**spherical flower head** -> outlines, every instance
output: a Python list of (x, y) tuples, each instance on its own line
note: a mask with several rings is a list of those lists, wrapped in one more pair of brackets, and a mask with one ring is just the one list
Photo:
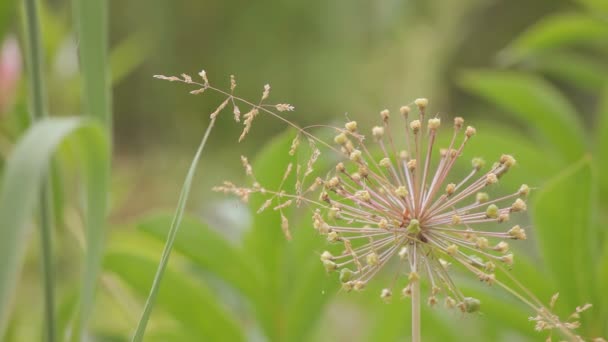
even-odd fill
[[(504, 154), (487, 171), (484, 159), (474, 158), (470, 164), (471, 174), (460, 180), (450, 176), (450, 172), (460, 158), (466, 145), (477, 132), (471, 125), (462, 131), (464, 120), (459, 117), (454, 119), (452, 143), (438, 150), (441, 154), (438, 162), (432, 159), (436, 134), (441, 134), (440, 118), (428, 119), (428, 130), (421, 129), (422, 111), (419, 118), (408, 119), (409, 107), (401, 107), (401, 112), (408, 128), (403, 146), (407, 150), (398, 150), (389, 129), (388, 111), (381, 111), (383, 126), (375, 126), (371, 132), (384, 156), (375, 160), (371, 159), (370, 147), (365, 145), (363, 136), (355, 134), (356, 124), (346, 123), (345, 130), (336, 137), (336, 143), (343, 145), (352, 140), (352, 149), (345, 151), (345, 162), (355, 165), (358, 172), (348, 173), (344, 164), (337, 164), (335, 177), (326, 181), (327, 195), (325, 202), (330, 207), (339, 207), (340, 218), (328, 214), (328, 241), (344, 244), (344, 251), (338, 256), (323, 255), (326, 270), (340, 269), (340, 279), (345, 290), (362, 290), (378, 271), (393, 257), (406, 267), (408, 285), (401, 291), (404, 296), (410, 296), (413, 282), (428, 281), (430, 290), (427, 302), (434, 307), (445, 294), (445, 305), (469, 313), (480, 311), (480, 300), (465, 296), (449, 277), (450, 265), (458, 262), (489, 286), (498, 282), (495, 272), (497, 262), (512, 266), (513, 258), (507, 239), (525, 239), (525, 232), (518, 225), (505, 232), (497, 232), (487, 228), (476, 229), (480, 226), (508, 221), (511, 214), (527, 210), (524, 198), (529, 192), (529, 186), (523, 186), (514, 193), (490, 200), (485, 188), (497, 183), (506, 170), (515, 165), (515, 157)], [(381, 291), (380, 297), (385, 300), (392, 296), (392, 289), (388, 288)], [(426, 109), (428, 101), (420, 100), (415, 102), (419, 109)]]
[[(397, 129), (392, 129), (389, 110), (380, 111), (381, 122), (370, 130), (374, 139), (365, 139), (356, 121), (349, 121), (341, 128), (336, 128), (335, 145), (322, 142), (342, 157), (332, 172), (309, 187), (304, 184), (319, 153), (313, 154), (308, 162), (294, 167), (297, 179), (295, 194), (288, 194), (286, 189), (263, 192), (279, 202), (274, 208), (279, 211), (293, 203), (304, 202), (314, 208), (312, 226), (335, 248), (343, 248), (340, 253), (323, 252), (320, 256), (321, 262), (327, 272), (337, 273), (344, 291), (362, 291), (387, 264), (400, 265), (399, 273), (408, 277), (400, 285), (404, 297), (411, 297), (413, 288), (418, 289), (421, 282), (427, 282), (429, 292), (426, 300), (429, 305), (436, 306), (445, 297), (446, 306), (459, 309), (465, 313), (479, 312), (481, 304), (479, 300), (466, 296), (451, 277), (451, 272), (464, 269), (487, 285), (497, 284), (501, 281), (495, 272), (501, 265), (512, 266), (514, 257), (506, 240), (525, 240), (525, 230), (518, 226), (498, 231), (489, 226), (507, 222), (511, 216), (527, 210), (525, 199), (531, 189), (524, 184), (515, 192), (490, 199), (487, 193), (489, 186), (494, 191), (503, 190), (495, 185), (516, 162), (513, 156), (504, 154), (488, 168), (482, 158), (475, 158), (471, 161), (460, 161), (477, 130), (471, 126), (464, 128), (464, 120), (458, 116), (454, 120), (454, 127), (447, 129), (452, 139), (442, 139), (441, 119), (424, 117), (429, 100), (417, 99), (414, 103), (419, 109), (416, 118), (409, 118), (410, 108), (406, 106), (400, 108), (402, 122)], [(261, 192), (262, 186), (251, 189), (225, 189), (237, 193)], [(391, 299), (393, 289), (388, 287), (379, 294), (383, 300)], [(397, 131), (405, 135), (403, 141), (396, 140), (392, 133)], [(451, 172), (461, 166), (470, 170), (465, 173)], [(440, 140), (450, 142), (445, 146), (436, 146)], [(311, 137), (312, 151), (316, 149)], [(462, 267), (449, 267), (456, 263)], [(289, 176), (286, 171), (283, 181)], [(398, 263), (389, 263), (394, 258)]]

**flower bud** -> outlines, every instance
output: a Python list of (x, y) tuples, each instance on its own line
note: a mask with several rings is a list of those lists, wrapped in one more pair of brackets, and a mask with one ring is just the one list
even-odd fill
[(488, 206), (486, 210), (486, 216), (489, 218), (498, 218), (499, 212), (499, 208), (494, 204), (492, 204)]
[(419, 120), (414, 120), (410, 122), (410, 127), (414, 133), (415, 134), (420, 130), (421, 126), (421, 124)]
[(390, 289), (385, 288), (383, 289), (382, 289), (380, 297), (382, 298), (380, 299), (386, 300), (390, 299), (392, 297), (392, 293)]
[(373, 252), (366, 256), (366, 261), (368, 265), (373, 266), (377, 266), (379, 263), (379, 257), (377, 253)]
[(419, 98), (414, 101), (414, 102), (418, 107), (420, 110), (424, 110), (427, 107), (428, 103), (428, 99), (424, 98)]
[(488, 201), (489, 200), (489, 196), (487, 193), (483, 192), (480, 192), (476, 194), (476, 201), (479, 203), (484, 203)]
[(380, 138), (384, 135), (384, 128), (379, 126), (374, 126), (372, 130), (372, 134), (375, 138), (379, 139)]
[(510, 208), (511, 212), (516, 212), (525, 211), (527, 208), (527, 206), (525, 202), (519, 198), (515, 200), (515, 201)]
[(439, 128), (440, 124), (440, 119), (438, 118), (432, 118), (428, 120), (428, 128), (431, 130), (436, 130)]
[(357, 128), (357, 122), (355, 121), (351, 121), (345, 124), (345, 128), (350, 132), (352, 133), (356, 132)]
[(469, 313), (473, 313), (479, 311), (481, 302), (477, 299), (470, 297), (464, 297), (463, 302), (459, 304), (460, 307), (463, 312)]
[(461, 117), (455, 117), (454, 120), (454, 127), (457, 129), (461, 129), (464, 123), (464, 119)]
[(405, 198), (409, 193), (406, 188), (405, 186), (400, 186), (395, 190), (395, 194), (400, 197)]
[(470, 126), (468, 126), (465, 131), (465, 135), (468, 139), (469, 138), (476, 134), (476, 129), (474, 127)]
[(355, 150), (351, 152), (349, 156), (350, 160), (354, 161), (355, 162), (360, 162), (361, 160), (361, 151), (359, 150)]
[(354, 274), (355, 273), (351, 270), (347, 268), (343, 268), (340, 272), (340, 278), (339, 276), (340, 282), (345, 283), (349, 282)]
[(388, 121), (389, 117), (390, 117), (390, 113), (388, 109), (385, 109), (381, 111), (380, 114), (381, 117), (384, 122)]
[(335, 144), (336, 143), (340, 145), (345, 145), (348, 140), (347, 136), (343, 133), (341, 133), (337, 135), (334, 137)]

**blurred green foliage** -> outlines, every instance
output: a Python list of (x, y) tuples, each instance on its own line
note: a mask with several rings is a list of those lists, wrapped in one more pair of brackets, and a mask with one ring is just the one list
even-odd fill
[[(15, 104), (0, 114), (0, 248), (0, 330), (7, 323), (5, 341), (39, 340), (43, 330), (37, 243), (26, 243), (38, 184), (58, 143), (69, 136), (72, 143), (60, 145), (56, 153), (58, 179), (53, 179), (56, 207), (55, 258), (58, 329), (62, 340), (74, 329), (83, 289), (88, 292), (96, 278), (95, 252), (105, 254), (88, 337), (96, 341), (128, 341), (138, 321), (173, 217), (165, 213), (176, 200), (180, 179), (218, 98), (205, 94), (204, 99), (189, 97), (185, 88), (151, 80), (151, 74), (193, 73), (204, 67), (214, 82), (235, 73), (241, 97), (257, 98), (264, 82), (273, 85), (272, 98), (294, 104), (301, 114), (289, 117), (302, 125), (342, 122), (345, 112), (364, 126), (376, 121), (377, 115), (363, 115), (398, 106), (420, 96), (430, 96), (433, 109), (457, 110), (480, 131), (465, 152), (465, 160), (478, 155), (494, 161), (503, 153), (513, 154), (520, 164), (501, 183), (504, 189), (527, 183), (540, 189), (532, 198), (530, 240), (516, 245), (517, 259), (512, 274), (543, 301), (560, 291), (557, 313), (568, 316), (576, 306), (589, 302), (595, 306), (582, 315), (582, 327), (576, 331), (585, 336), (608, 336), (608, 235), (605, 228), (608, 216), (608, 130), (608, 5), (602, 0), (558, 1), (383, 1), (212, 1), (208, 2), (154, 0), (111, 2), (108, 28), (103, 28), (103, 9), (75, 7), (73, 12), (92, 16), (92, 28), (76, 30), (78, 18), (70, 19), (71, 3), (40, 0), (51, 116), (84, 111), (109, 121), (110, 94), (103, 92), (112, 83), (114, 99), (114, 162), (112, 184), (106, 184), (104, 147), (112, 134), (86, 120), (53, 118), (30, 127), (27, 117), (28, 95), (19, 84)], [(341, 294), (336, 277), (325, 273), (317, 257), (327, 244), (312, 231), (308, 213), (289, 212), (293, 241), (286, 241), (280, 229), (280, 216), (272, 211), (255, 214), (262, 201), (256, 197), (246, 206), (209, 192), (209, 188), (225, 179), (242, 180), (239, 154), (256, 155), (253, 168), (260, 181), (270, 187), (277, 184), (291, 158), (286, 154), (293, 136), (281, 123), (260, 117), (245, 144), (236, 144), (238, 128), (228, 120), (219, 120), (201, 163), (202, 167), (192, 187), (195, 200), (180, 227), (146, 336), (145, 341), (240, 340), (299, 341), (396, 341), (409, 337), (409, 302), (396, 299), (386, 304), (376, 296), (395, 274), (385, 271), (362, 294)], [(544, 339), (526, 319), (534, 313), (503, 291), (465, 278), (458, 280), (466, 291), (483, 300), (483, 315), (463, 316), (441, 309), (423, 308), (423, 340), (519, 341)], [(0, 40), (9, 32), (19, 33), (18, 1), (1, 1), (0, 6)], [(103, 250), (101, 234), (91, 243), (86, 227), (91, 221), (104, 223), (110, 240)], [(82, 177), (75, 166), (82, 157), (87, 167)], [(12, 265), (25, 254), (22, 275)], [(105, 199), (110, 196), (110, 218), (105, 220)], [(112, 74), (103, 72), (107, 52)], [(80, 270), (85, 249), (90, 263)], [(109, 33), (109, 52), (101, 41)], [(90, 191), (85, 201), (81, 194), (83, 188)], [(83, 55), (81, 72), (75, 64)], [(72, 134), (68, 126), (85, 133)], [(9, 289), (18, 283), (16, 294)]]

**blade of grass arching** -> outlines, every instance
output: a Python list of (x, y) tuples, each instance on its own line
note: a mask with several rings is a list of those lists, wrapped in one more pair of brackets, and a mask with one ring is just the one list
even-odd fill
[[(111, 143), (112, 129), (110, 74), (108, 68), (108, 49), (107, 0), (94, 1), (80, 0), (73, 0), (73, 13), (78, 39), (84, 112), (103, 123)], [(73, 328), (72, 339), (76, 341), (80, 341), (85, 330), (87, 322), (93, 307), (96, 281), (100, 270), (103, 250), (103, 226), (95, 227), (87, 226), (86, 252), (81, 291), (79, 313)], [(106, 193), (110, 169), (110, 161), (108, 157), (104, 162), (96, 165), (103, 173), (106, 178), (102, 181), (89, 184), (94, 190)], [(103, 222), (103, 216), (94, 218), (94, 222)], [(90, 155), (89, 161), (94, 162), (99, 161)], [(105, 154), (109, 154), (111, 149), (109, 145)], [(97, 214), (105, 216), (105, 212)]]
[[(46, 330), (46, 340), (52, 342), (56, 340), (55, 299), (54, 292), (54, 287), (52, 241), (53, 226), (51, 194), (51, 189), (49, 179), (42, 179), (39, 197), (41, 256), (43, 293), (44, 301), (44, 323)], [(23, 20), (25, 24), (26, 42), (27, 47), (28, 83), (31, 106), (30, 116), (33, 122), (46, 116), (45, 93), (43, 77), (43, 54), (40, 33), (38, 9), (36, 0), (25, 0), (24, 5), (24, 11)]]
[(108, 68), (108, 54), (107, 0), (92, 1), (84, 0), (73, 0), (74, 19), (77, 28), (81, 73), (82, 73), (83, 95), (85, 107), (84, 112), (98, 119), (105, 124), (109, 132), (111, 132), (112, 119), (111, 110), (110, 74)]
[(109, 143), (102, 128), (91, 121), (78, 118), (45, 118), (34, 124), (18, 143), (8, 159), (2, 181), (0, 196), (0, 338), (3, 336), (9, 316), (11, 302), (17, 282), (28, 236), (31, 229), (30, 221), (32, 212), (36, 206), (36, 197), (47, 172), (49, 163), (58, 145), (65, 140), (73, 141), (82, 149), (81, 154), (84, 160), (88, 194), (87, 199), (86, 222), (89, 232), (96, 230), (101, 231), (103, 227), (106, 208), (106, 189), (107, 175), (105, 169), (98, 166), (106, 164), (109, 157), (107, 153)]
[(151, 312), (158, 294), (159, 287), (165, 271), (181, 221), (183, 217), (185, 208), (188, 198), (196, 168), (205, 146), (210, 133), (214, 126), (216, 117), (212, 117), (210, 121), (209, 125), (197, 150), (191, 164), (183, 184), (179, 197), (177, 206), (167, 237), (166, 241), (156, 273), (154, 277), (153, 282), (140, 319), (135, 332), (131, 341), (142, 341)]

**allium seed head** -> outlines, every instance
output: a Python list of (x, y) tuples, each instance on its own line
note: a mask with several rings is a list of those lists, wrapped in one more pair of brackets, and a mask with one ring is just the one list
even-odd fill
[[(431, 292), (427, 300), (430, 306), (436, 305), (443, 294), (447, 307), (457, 308), (466, 313), (479, 312), (481, 303), (476, 299), (464, 296), (450, 276), (450, 264), (458, 263), (487, 285), (501, 283), (494, 272), (498, 263), (513, 265), (513, 258), (507, 239), (524, 240), (526, 233), (519, 225), (501, 233), (486, 226), (508, 221), (511, 215), (526, 210), (525, 198), (530, 189), (524, 184), (516, 192), (490, 199), (484, 188), (496, 183), (516, 162), (514, 157), (504, 154), (487, 170), (483, 159), (475, 158), (469, 163), (462, 163), (470, 172), (461, 180), (452, 172), (476, 130), (470, 126), (463, 130), (464, 119), (455, 117), (449, 146), (435, 147), (441, 128), (441, 119), (423, 117), (429, 100), (419, 98), (414, 102), (419, 109), (419, 118), (409, 119), (410, 108), (406, 106), (399, 108), (405, 123), (405, 139), (401, 145), (391, 134), (388, 110), (380, 111), (381, 124), (372, 128), (372, 143), (376, 144), (381, 157), (375, 157), (359, 129), (356, 121), (347, 122), (343, 128), (336, 128), (335, 145), (323, 143), (343, 157), (325, 179), (315, 179), (312, 186), (302, 184), (305, 180), (300, 169), (307, 170), (306, 166), (294, 165), (298, 178), (295, 195), (288, 194), (285, 189), (270, 191), (261, 187), (244, 189), (227, 184), (222, 190), (244, 196), (257, 192), (272, 196), (280, 202), (274, 207), (276, 211), (297, 202), (306, 202), (314, 208), (313, 227), (330, 242), (343, 247), (342, 253), (334, 255), (326, 251), (319, 257), (327, 272), (338, 271), (344, 291), (363, 290), (371, 279), (392, 260), (406, 269), (399, 272), (407, 275), (408, 284), (401, 293), (408, 298), (419, 281), (428, 281)], [(392, 288), (381, 290), (380, 297), (386, 300), (392, 296)], [(317, 187), (320, 192), (318, 200), (309, 194)], [(428, 129), (421, 129), (423, 120), (428, 120)]]

